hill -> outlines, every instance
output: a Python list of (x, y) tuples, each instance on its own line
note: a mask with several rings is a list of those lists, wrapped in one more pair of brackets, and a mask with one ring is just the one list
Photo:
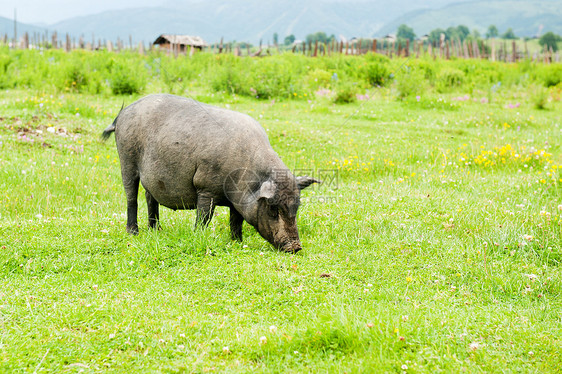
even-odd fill
[(215, 42), (223, 37), (227, 40), (249, 41), (257, 44), (261, 38), (264, 42), (272, 41), (274, 32), (278, 34), (281, 42), (285, 36), (293, 34), (298, 38), (304, 38), (307, 34), (322, 30), (329, 34), (352, 36), (370, 35), (391, 19), (402, 13), (397, 7), (383, 12), (381, 2), (363, 3), (349, 3), (335, 2), (328, 5), (324, 2), (318, 1), (300, 2), (295, 0), (269, 1), (265, 7), (263, 2), (238, 0), (226, 3), (219, 0), (213, 0), (172, 8), (141, 8), (122, 11), (110, 11), (91, 16), (74, 18), (52, 25), (51, 28), (74, 34), (95, 35), (102, 38), (127, 37), (131, 34), (134, 40), (152, 41), (160, 33), (176, 33), (201, 35), (208, 42)]
[[(203, 1), (186, 0), (182, 1), (167, 2), (164, 6), (119, 10), (112, 10), (90, 15), (71, 18), (48, 26), (50, 30), (57, 30), (59, 34), (68, 33), (76, 37), (82, 35), (88, 40), (93, 36), (97, 39), (128, 39), (130, 34), (135, 43), (139, 41), (153, 41), (159, 34), (168, 33), (197, 34), (212, 43), (223, 37), (228, 40), (248, 41), (254, 43), (272, 41), (274, 32), (278, 34), (280, 42), (288, 35), (293, 34), (299, 39), (303, 39), (307, 34), (324, 30), (327, 34), (342, 35), (347, 37), (371, 35), (384, 25), (404, 13), (404, 9), (422, 8), (417, 2), (410, 0), (400, 0), (390, 3), (380, 0), (371, 1), (359, 0), (352, 1), (338, 0), (313, 0), (304, 2), (297, 0), (262, 1), (254, 0), (235, 0), (231, 1), (217, 0)], [(429, 0), (422, 6), (439, 7), (453, 2), (455, 0)]]
[(451, 4), (438, 9), (412, 11), (390, 22), (378, 30), (374, 35), (384, 35), (388, 33), (395, 33), (399, 25), (406, 24), (414, 29), (415, 33), (419, 36), (427, 33), (436, 28), (446, 28), (450, 26), (465, 25), (471, 29), (476, 29), (484, 34), (489, 26), (495, 24), (500, 33), (505, 32), (508, 28), (512, 28), (517, 36), (533, 36), (540, 32), (552, 31), (558, 34), (562, 33), (562, 0), (539, 0), (530, 2), (521, 0), (493, 0), (491, 1), (474, 1)]
[[(32, 25), (24, 23), (17, 22), (17, 30), (18, 36), (22, 35), (26, 32), (31, 35), (34, 33), (46, 33), (44, 32), (50, 28), (44, 27)], [(0, 37), (4, 37), (6, 34), (9, 38), (13, 38), (14, 32), (14, 23), (13, 19), (10, 19), (0, 16)]]
[[(421, 3), (410, 0), (397, 0), (392, 2), (356, 0), (312, 0), (304, 2), (299, 0), (234, 0), (226, 2), (222, 0), (185, 0), (164, 2), (164, 6), (143, 7), (121, 10), (111, 10), (91, 15), (75, 17), (47, 26), (36, 26), (18, 23), (18, 35), (27, 31), (31, 34), (57, 31), (61, 35), (68, 33), (76, 38), (82, 36), (87, 40), (115, 40), (119, 38), (128, 41), (130, 35), (136, 44), (140, 41), (151, 42), (161, 33), (171, 33), (200, 35), (208, 42), (215, 42), (223, 38), (229, 41), (272, 42), (274, 33), (278, 34), (280, 43), (288, 35), (293, 34), (298, 39), (304, 39), (307, 34), (321, 31), (338, 36), (353, 37), (383, 36), (388, 33), (395, 33), (398, 26), (403, 23), (413, 27), (417, 35), (422, 35), (433, 29), (463, 24), (484, 33), (490, 24), (495, 24), (502, 33), (510, 26), (518, 36), (531, 36), (537, 33), (542, 24), (544, 30), (562, 33), (562, 0), (539, 0), (531, 2), (519, 0), (470, 0), (459, 3), (452, 0), (431, 0)], [(13, 37), (13, 20), (0, 17), (0, 36)], [(406, 8), (411, 12), (404, 14)]]

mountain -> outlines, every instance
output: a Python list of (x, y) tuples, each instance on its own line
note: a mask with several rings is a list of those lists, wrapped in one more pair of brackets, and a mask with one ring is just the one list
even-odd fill
[(440, 28), (445, 29), (450, 26), (466, 25), (471, 29), (477, 29), (483, 36), (490, 25), (495, 25), (501, 34), (511, 27), (516, 36), (533, 36), (541, 32), (552, 31), (558, 34), (562, 34), (562, 0), (536, 0), (532, 1), (520, 0), (493, 0), (491, 1), (473, 1), (450, 4), (438, 9), (428, 9), (409, 12), (388, 23), (379, 29), (375, 34), (382, 35), (389, 33), (396, 33), (397, 28), (402, 24), (406, 24), (413, 29), (418, 36), (429, 33), (433, 29)]
[(75, 37), (82, 36), (87, 40), (109, 39), (114, 40), (118, 37), (126, 41), (131, 36), (135, 44), (139, 41), (152, 42), (161, 33), (174, 33), (199, 35), (208, 42), (218, 42), (223, 36), (225, 40), (248, 41), (254, 43), (272, 41), (274, 32), (278, 34), (280, 42), (288, 35), (293, 34), (299, 39), (304, 39), (307, 34), (321, 31), (338, 36), (354, 37), (369, 36), (382, 26), (404, 13), (404, 9), (415, 9), (423, 6), (438, 7), (451, 3), (456, 0), (428, 0), (422, 5), (412, 0), (396, 0), (390, 3), (383, 0), (243, 0), (210, 0), (206, 1), (188, 0), (165, 1), (163, 6), (107, 11), (92, 15), (71, 18), (48, 26), (52, 30), (57, 30), (60, 36), (69, 33)]
[[(100, 13), (70, 18), (44, 27), (18, 24), (18, 36), (27, 30), (30, 34), (56, 31), (61, 36), (68, 32), (74, 39), (83, 36), (85, 40), (115, 40), (119, 38), (128, 42), (130, 36), (135, 44), (140, 41), (153, 42), (159, 34), (170, 33), (198, 35), (208, 42), (218, 42), (222, 37), (226, 41), (246, 41), (256, 44), (261, 40), (265, 43), (273, 41), (273, 34), (277, 32), (280, 43), (288, 35), (293, 34), (298, 39), (304, 39), (307, 34), (321, 31), (338, 36), (353, 37), (383, 36), (388, 33), (395, 33), (398, 26), (403, 23), (412, 27), (419, 36), (433, 29), (464, 24), (483, 33), (490, 24), (495, 24), (502, 33), (510, 26), (518, 36), (535, 35), (541, 23), (545, 30), (562, 33), (562, 0), (537, 0), (533, 1), (511, 0), (466, 0), (460, 3), (456, 0), (428, 0), (421, 2), (413, 0), (395, 0), (391, 2), (380, 0), (203, 0), (155, 0), (153, 7), (142, 6), (149, 1), (139, 0), (139, 8), (104, 11)], [(0, 38), (5, 34), (13, 38), (13, 21), (0, 16)], [(50, 0), (54, 3), (63, 0)]]
[[(17, 22), (17, 33), (20, 38), (26, 31), (29, 35), (38, 34), (44, 34), (50, 28), (43, 26), (39, 26), (33, 25)], [(3, 38), (5, 35), (12, 39), (14, 35), (14, 23), (13, 19), (10, 19), (0, 16), (0, 38)]]
[(223, 36), (225, 40), (249, 41), (256, 44), (262, 38), (264, 42), (272, 41), (274, 32), (278, 34), (281, 42), (285, 36), (293, 34), (298, 38), (304, 38), (307, 34), (322, 30), (329, 34), (352, 36), (370, 35), (385, 23), (402, 13), (398, 6), (383, 10), (382, 2), (361, 2), (357, 3), (341, 2), (286, 0), (277, 1), (237, 0), (226, 2), (222, 0), (211, 0), (203, 2), (184, 2), (171, 8), (166, 7), (129, 9), (125, 11), (110, 11), (91, 16), (74, 18), (52, 25), (53, 29), (77, 35), (83, 34), (87, 36), (94, 34), (98, 37), (112, 39), (116, 37), (127, 38), (131, 35), (134, 40), (152, 41), (161, 33), (174, 33), (199, 35), (209, 42), (219, 41)]

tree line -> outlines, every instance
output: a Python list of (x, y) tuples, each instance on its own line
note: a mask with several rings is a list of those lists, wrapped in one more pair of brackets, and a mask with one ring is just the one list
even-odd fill
[[(474, 29), (471, 31), (466, 25), (450, 26), (447, 29), (439, 28), (434, 29), (422, 38), (435, 45), (439, 45), (442, 35), (445, 41), (453, 41), (478, 40), (483, 37), (478, 30)], [(333, 34), (329, 35), (322, 31), (308, 34), (303, 41), (310, 45), (316, 43), (331, 44), (337, 37)], [(538, 42), (541, 47), (546, 47), (553, 50), (554, 52), (558, 51), (558, 42), (562, 41), (562, 37), (552, 32), (547, 32), (540, 37)], [(396, 38), (399, 44), (405, 45), (405, 40), (413, 41), (418, 37), (413, 29), (405, 24), (401, 24), (397, 29)], [(514, 40), (518, 38), (511, 27), (501, 34), (495, 25), (490, 25), (487, 30), (484, 36), (487, 39), (495, 38), (510, 39)], [(285, 36), (281, 44), (278, 33), (273, 33), (273, 45), (279, 45), (290, 46), (297, 40), (296, 36), (292, 34)], [(251, 43), (242, 42), (238, 43), (235, 40), (232, 44), (237, 45), (241, 48), (252, 47)]]
[[(481, 38), (480, 32), (475, 29), (471, 32), (467, 26), (463, 25), (461, 25), (454, 27), (450, 27), (446, 29), (437, 28), (429, 32), (426, 37), (429, 42), (433, 44), (438, 44), (441, 39), (441, 35), (443, 35), (446, 41), (453, 41), (458, 40), (462, 42), (466, 39), (477, 39)], [(546, 47), (556, 52), (558, 49), (558, 42), (562, 41), (562, 37), (552, 32), (548, 32), (539, 37), (539, 43), (542, 47)], [(487, 39), (499, 37), (503, 39), (510, 39), (514, 40), (519, 38), (515, 34), (512, 28), (508, 28), (505, 32), (500, 35), (499, 31), (495, 25), (490, 25), (487, 30), (485, 36)], [(413, 29), (405, 24), (401, 24), (398, 28), (396, 36), (399, 41), (409, 40), (412, 41), (417, 38)]]

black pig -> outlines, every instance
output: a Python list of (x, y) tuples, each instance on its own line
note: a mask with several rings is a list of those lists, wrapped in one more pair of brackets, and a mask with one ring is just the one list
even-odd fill
[(121, 165), (121, 173), (127, 199), (127, 232), (138, 235), (137, 212), (137, 198), (140, 181), (146, 191), (149, 227), (158, 228), (159, 204), (172, 209), (197, 209), (196, 225), (207, 225), (212, 216), (216, 205), (230, 207), (230, 225), (232, 239), (242, 240), (242, 225), (244, 220), (253, 226), (268, 241), (280, 250), (293, 253), (301, 250), (296, 220), (301, 190), (318, 181), (308, 177), (294, 177), (272, 148), (264, 130), (255, 120), (244, 114), (200, 103), (194, 100), (166, 94), (156, 94), (147, 96), (122, 109), (112, 124), (103, 131), (102, 138), (107, 139), (114, 131)]

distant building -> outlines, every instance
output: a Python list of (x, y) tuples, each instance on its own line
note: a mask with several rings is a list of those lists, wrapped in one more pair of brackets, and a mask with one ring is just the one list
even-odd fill
[(389, 34), (385, 35), (384, 39), (388, 41), (389, 42), (395, 42), (397, 38), (395, 34)]
[(153, 42), (153, 45), (158, 45), (163, 48), (179, 52), (185, 52), (187, 49), (187, 47), (192, 47), (196, 48), (200, 50), (209, 45), (199, 36), (180, 35), (162, 34)]

